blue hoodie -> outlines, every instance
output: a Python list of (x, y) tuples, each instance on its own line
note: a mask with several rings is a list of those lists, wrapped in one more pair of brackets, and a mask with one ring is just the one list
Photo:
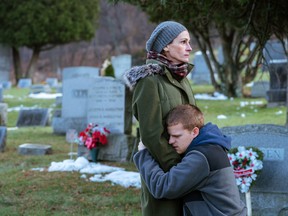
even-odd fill
[(197, 137), (195, 137), (187, 149), (185, 153), (186, 155), (193, 147), (206, 144), (213, 144), (218, 145), (224, 147), (228, 152), (231, 148), (231, 138), (223, 134), (222, 133), (218, 127), (218, 126), (213, 124), (209, 122), (200, 129), (199, 134)]

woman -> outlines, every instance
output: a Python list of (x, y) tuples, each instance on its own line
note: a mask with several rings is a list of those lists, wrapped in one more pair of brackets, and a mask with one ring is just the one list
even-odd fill
[[(195, 104), (194, 98), (189, 80), (186, 77), (192, 69), (193, 65), (189, 63), (189, 56), (192, 49), (190, 45), (190, 36), (188, 31), (182, 24), (172, 21), (166, 21), (161, 23), (155, 28), (146, 44), (147, 56), (146, 65), (138, 66), (132, 68), (124, 74), (124, 78), (127, 84), (133, 91), (133, 96), (132, 103), (134, 116), (138, 120), (141, 139), (144, 144), (152, 155), (158, 162), (163, 170), (167, 171), (174, 165), (180, 161), (180, 157), (168, 143), (169, 136), (165, 127), (165, 118), (170, 110), (180, 104)], [(177, 216), (182, 215), (182, 200), (175, 200), (156, 199), (149, 193), (143, 181), (142, 186), (141, 206), (143, 215), (158, 216), (164, 215), (166, 216), (173, 215)]]

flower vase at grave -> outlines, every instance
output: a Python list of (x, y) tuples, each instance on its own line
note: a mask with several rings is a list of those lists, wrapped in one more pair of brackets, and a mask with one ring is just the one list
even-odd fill
[(90, 152), (91, 160), (96, 163), (97, 161), (99, 150), (99, 148), (95, 147), (97, 148), (94, 148), (90, 149)]

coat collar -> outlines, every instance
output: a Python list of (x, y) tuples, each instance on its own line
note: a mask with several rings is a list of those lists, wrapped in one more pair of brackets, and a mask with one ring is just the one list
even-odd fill
[[(165, 67), (162, 63), (156, 60), (152, 59), (147, 59), (145, 65), (137, 66), (135, 66), (128, 70), (123, 74), (123, 80), (126, 85), (132, 90), (135, 86), (139, 80), (145, 77), (158, 74), (161, 75), (167, 74), (166, 75), (170, 82), (179, 87), (182, 88), (180, 84), (173, 78), (171, 74)], [(189, 63), (188, 68), (190, 72), (193, 68), (193, 65)]]
[(163, 68), (157, 61), (154, 60), (152, 61), (147, 62), (147, 64), (140, 66), (135, 66), (133, 67), (129, 70), (124, 73), (123, 78), (124, 81), (127, 86), (132, 90), (135, 86), (139, 80), (145, 77), (158, 74), (163, 75), (165, 74), (165, 70)]

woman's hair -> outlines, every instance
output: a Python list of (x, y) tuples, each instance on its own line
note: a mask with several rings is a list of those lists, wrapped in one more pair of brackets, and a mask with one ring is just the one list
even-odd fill
[(166, 121), (167, 126), (172, 126), (180, 123), (182, 124), (184, 129), (186, 129), (190, 131), (192, 131), (194, 127), (198, 127), (200, 129), (203, 127), (204, 123), (204, 116), (200, 109), (197, 106), (189, 104), (184, 104), (186, 105), (179, 105), (171, 110), (168, 114)]

